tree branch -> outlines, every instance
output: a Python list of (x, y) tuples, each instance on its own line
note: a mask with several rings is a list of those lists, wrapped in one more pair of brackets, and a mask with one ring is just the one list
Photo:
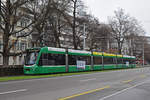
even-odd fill
[(10, 33), (10, 35), (13, 35), (23, 31), (28, 28), (34, 23), (36, 23), (34, 21), (32, 22), (28, 25), (20, 30), (16, 32)]

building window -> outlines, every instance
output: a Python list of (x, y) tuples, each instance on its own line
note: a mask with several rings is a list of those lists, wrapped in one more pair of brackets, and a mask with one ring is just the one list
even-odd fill
[(2, 63), (2, 55), (0, 55), (0, 66)]
[(20, 43), (19, 40), (16, 44), (16, 50), (20, 50)]
[(27, 46), (28, 45), (24, 42), (21, 42), (20, 45), (20, 50), (26, 50)]

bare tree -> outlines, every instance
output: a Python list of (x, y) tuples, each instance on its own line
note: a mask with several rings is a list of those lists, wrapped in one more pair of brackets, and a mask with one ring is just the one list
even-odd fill
[(78, 16), (79, 14), (79, 8), (81, 11), (80, 7), (83, 7), (83, 2), (80, 0), (70, 0), (71, 2), (72, 14), (73, 16), (71, 21), (73, 21), (71, 23), (69, 22), (72, 29), (73, 43), (74, 49), (78, 49), (77, 40), (77, 31), (76, 33), (77, 29), (77, 24), (76, 26), (77, 22), (77, 17), (80, 17)]
[[(49, 9), (48, 6), (44, 7), (44, 8), (38, 17), (34, 18), (33, 18), (32, 14), (33, 15), (39, 14), (36, 12), (29, 12), (33, 10), (30, 9), (31, 6), (25, 6), (30, 4), (37, 1), (35, 0), (6, 0), (5, 2), (1, 2), (1, 15), (2, 20), (0, 24), (0, 29), (2, 30), (3, 46), (3, 50), (4, 51), (0, 52), (3, 56), (3, 63), (4, 65), (8, 65), (9, 63), (9, 57), (12, 56), (16, 56), (22, 53), (23, 52), (19, 52), (17, 53), (11, 52), (12, 47), (16, 44), (19, 39), (20, 38), (29, 36), (34, 30), (36, 27), (41, 26), (44, 18), (45, 18), (46, 14), (45, 14), (47, 10), (45, 10), (46, 8)], [(23, 19), (26, 24), (27, 25), (18, 26), (18, 23), (22, 22)], [(11, 37), (15, 37), (16, 38), (14, 42), (11, 41)], [(25, 32), (22, 34), (16, 35), (21, 32)], [(16, 30), (17, 27), (20, 27), (19, 30)], [(38, 3), (43, 3), (42, 1)], [(48, 4), (46, 5), (49, 5), (48, 1), (47, 2)], [(43, 17), (42, 18), (42, 19), (39, 18)]]
[(64, 1), (60, 0), (57, 0), (53, 1), (53, 10), (50, 14), (49, 12), (48, 21), (48, 22), (47, 26), (48, 24), (48, 29), (46, 30), (52, 30), (50, 31), (54, 34), (49, 33), (51, 32), (47, 33), (47, 35), (53, 35), (54, 37), (54, 46), (57, 47), (61, 47), (61, 43), (60, 38), (62, 33), (65, 29), (65, 27), (67, 24), (67, 22), (65, 16), (67, 16), (69, 11), (70, 5), (70, 0), (62, 0)]
[(109, 23), (112, 33), (112, 35), (117, 42), (118, 46), (118, 53), (121, 54), (122, 52), (122, 48), (126, 37), (130, 35), (132, 33), (134, 32), (132, 31), (136, 31), (135, 28), (137, 27), (138, 23), (136, 19), (132, 17), (131, 17), (127, 14), (125, 13), (123, 9), (117, 9), (119, 10), (115, 11), (115, 16), (111, 18), (109, 18)]
[(17, 34), (18, 33), (24, 31), (26, 29), (30, 30), (29, 27), (34, 23), (33, 21), (29, 23), (25, 26), (23, 27), (19, 30), (15, 30), (16, 26), (18, 21), (22, 20), (25, 16), (27, 14), (23, 13), (18, 13), (18, 11), (22, 10), (21, 7), (25, 4), (29, 2), (31, 0), (15, 0), (17, 1), (9, 0), (4, 1), (6, 2), (1, 2), (2, 6), (1, 4), (1, 16), (0, 14), (1, 18), (0, 29), (2, 30), (3, 46), (3, 51), (1, 53), (3, 56), (3, 63), (4, 65), (8, 65), (9, 61), (9, 56), (13, 56), (17, 54), (15, 54), (10, 52), (10, 51), (13, 46), (18, 40), (19, 38), (28, 36), (31, 32), (31, 30), (29, 33), (25, 33), (21, 35), (17, 36), (15, 42), (12, 43), (10, 40), (10, 37)]
[(90, 42), (90, 46), (89, 46), (91, 50), (94, 49), (100, 51), (104, 51), (102, 52), (106, 51), (105, 52), (110, 51), (108, 50), (109, 48), (109, 43), (107, 42), (110, 42), (111, 32), (110, 34), (110, 29), (108, 25), (103, 23), (99, 23), (99, 22), (95, 20), (91, 25), (90, 23), (89, 30), (90, 38), (89, 36)]
[(77, 1), (79, 0), (71, 0), (73, 3), (73, 22), (72, 26), (73, 36), (73, 41), (74, 49), (77, 49), (76, 34), (76, 19), (77, 5)]
[(31, 16), (31, 20), (33, 20), (37, 23), (34, 23), (32, 29), (34, 28), (34, 32), (35, 32), (39, 33), (37, 34), (36, 43), (37, 41), (36, 45), (39, 46), (43, 46), (43, 40), (44, 32), (44, 28), (46, 25), (47, 24), (46, 21), (48, 19), (48, 15), (53, 11), (53, 1), (51, 0), (33, 0), (35, 1), (30, 1), (29, 3), (25, 5), (28, 11), (28, 12)]

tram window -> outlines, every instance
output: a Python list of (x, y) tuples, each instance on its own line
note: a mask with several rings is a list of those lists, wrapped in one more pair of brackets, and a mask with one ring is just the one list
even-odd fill
[(132, 64), (133, 63), (132, 59), (128, 61), (130, 62), (128, 63)]
[(104, 56), (104, 64), (116, 64), (115, 59), (116, 58), (105, 58)]
[(40, 65), (65, 65), (65, 55), (61, 54), (53, 54), (47, 53), (43, 53), (40, 58)]
[(76, 65), (76, 61), (79, 60), (87, 62), (86, 63), (86, 65), (90, 65), (91, 63), (90, 64), (91, 60), (90, 56), (81, 56), (73, 55), (69, 55), (68, 58), (69, 62), (68, 60), (69, 65)]
[(102, 57), (98, 57), (94, 56), (93, 58), (94, 64), (102, 64)]
[(69, 66), (70, 65), (76, 65), (76, 61), (77, 57), (75, 56), (70, 56), (69, 54), (68, 59)]
[(126, 64), (128, 61), (130, 65), (131, 63), (130, 59), (123, 59), (123, 63)]
[(135, 64), (137, 62), (133, 59), (131, 59), (130, 62), (130, 64)]
[(121, 58), (117, 58), (117, 64), (122, 64), (123, 63)]
[(126, 64), (126, 59), (123, 59), (123, 64)]

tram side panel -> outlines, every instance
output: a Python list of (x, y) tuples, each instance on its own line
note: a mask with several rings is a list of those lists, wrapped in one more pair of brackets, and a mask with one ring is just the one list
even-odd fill
[(93, 62), (94, 66), (93, 64), (93, 70), (103, 70), (103, 61), (102, 63), (103, 59), (102, 61), (103, 57), (101, 56), (93, 56)]
[(105, 57), (104, 55), (103, 59), (104, 63), (103, 61), (104, 65), (104, 68), (105, 70), (110, 69), (116, 69), (117, 67), (117, 66), (116, 62), (115, 57)]
[(91, 56), (83, 55), (77, 55), (69, 54), (68, 59), (69, 68), (69, 72), (73, 72), (84, 71), (90, 71), (92, 69), (91, 64)]

